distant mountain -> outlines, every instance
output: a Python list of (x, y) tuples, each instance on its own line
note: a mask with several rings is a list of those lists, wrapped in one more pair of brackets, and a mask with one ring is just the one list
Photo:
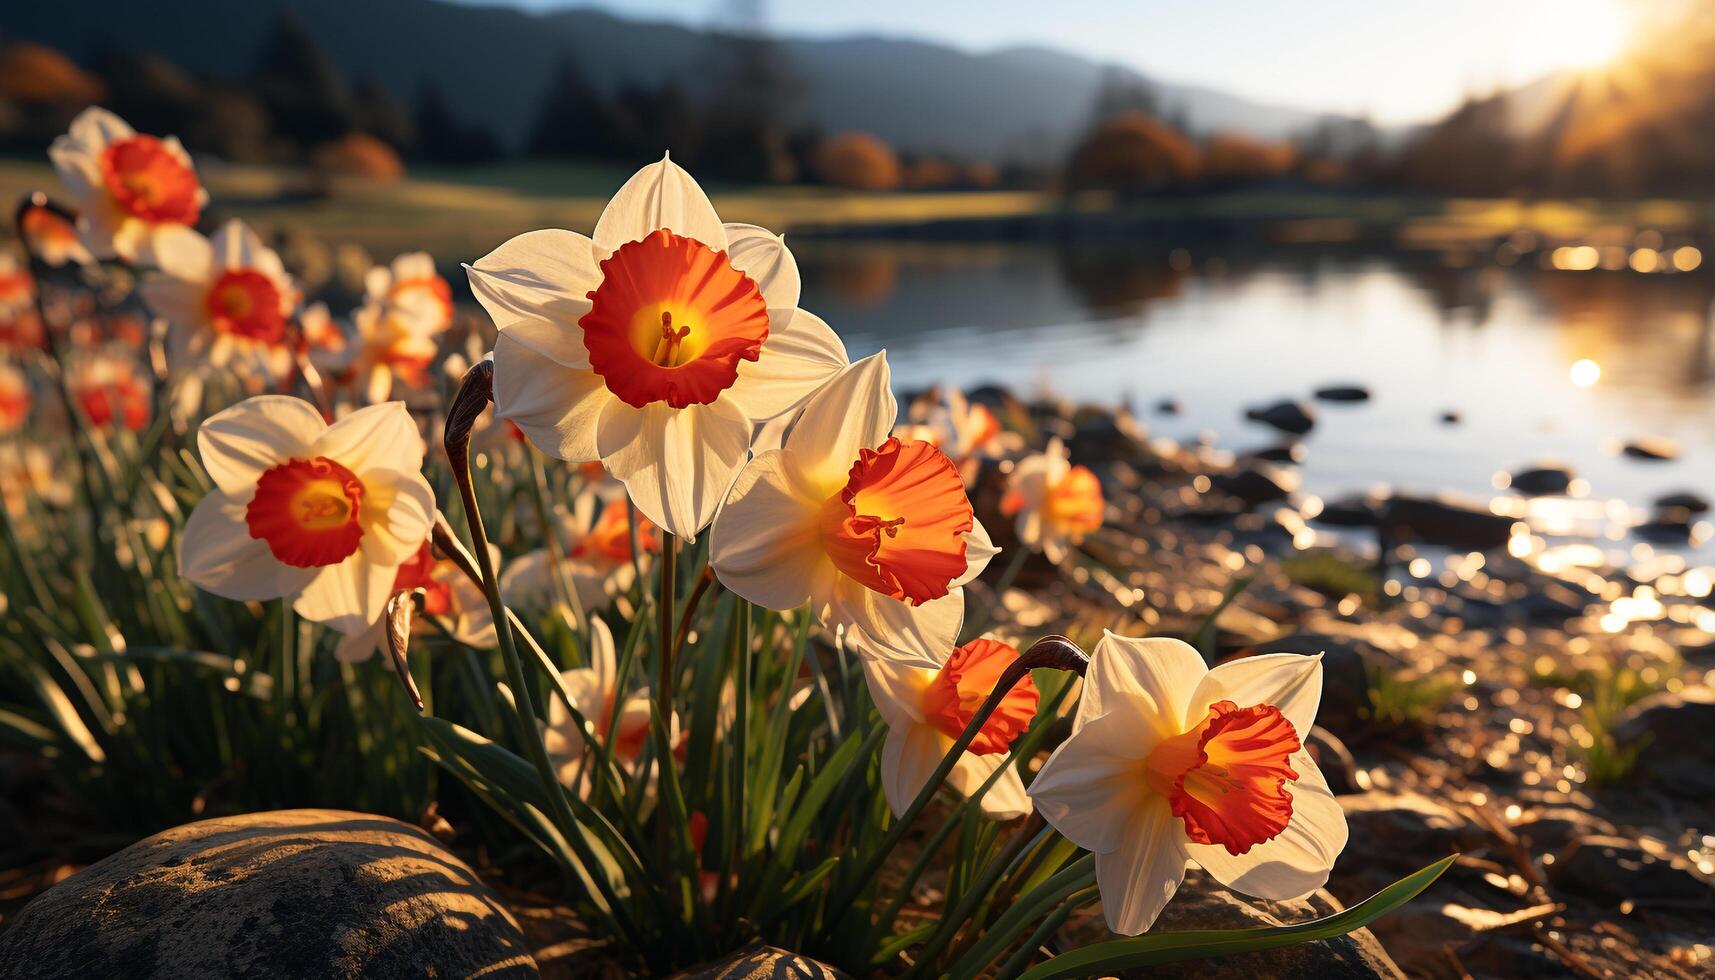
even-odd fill
[[(595, 84), (611, 87), (678, 79), (694, 91), (699, 64), (707, 64), (708, 35), (680, 25), (632, 21), (587, 8), (536, 14), (506, 8), (465, 6), (429, 0), (291, 0), (291, 8), (351, 80), (377, 79), (400, 98), (411, 99), (426, 78), (443, 87), (455, 112), (491, 126), (508, 145), (521, 145), (555, 67), (570, 57)], [(979, 55), (915, 40), (857, 36), (837, 39), (784, 39), (780, 46), (801, 84), (805, 118), (826, 131), (865, 129), (909, 152), (946, 152), (974, 158), (1042, 160), (1058, 157), (1087, 121), (1091, 103), (1108, 66), (1062, 52), (1022, 47)], [(0, 35), (49, 43), (84, 63), (106, 50), (135, 50), (161, 55), (195, 72), (235, 78), (245, 75), (281, 8), (265, 0), (47, 0), (9, 5)], [(1237, 130), (1272, 139), (1310, 127), (1323, 118), (1314, 113), (1257, 104), (1218, 91), (1151, 80), (1161, 106), (1195, 131)]]

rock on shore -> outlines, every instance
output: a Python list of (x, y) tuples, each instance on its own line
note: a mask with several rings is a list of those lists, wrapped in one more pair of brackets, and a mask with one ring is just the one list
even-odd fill
[(538, 971), (513, 917), (475, 873), (421, 830), (389, 818), (338, 810), (304, 809), (260, 813), (195, 822), (149, 837), (80, 871), (29, 903), (0, 938), (0, 976), (38, 978), (207, 978), (239, 976), (309, 978), (436, 976), (535, 977)]

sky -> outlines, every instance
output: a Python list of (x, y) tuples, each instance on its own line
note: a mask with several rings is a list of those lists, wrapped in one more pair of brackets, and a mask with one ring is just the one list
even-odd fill
[(1160, 79), (1206, 85), (1269, 104), (1363, 115), (1385, 124), (1425, 121), (1443, 114), (1467, 95), (1532, 81), (1558, 69), (1596, 66), (1618, 54), (1634, 39), (1639, 27), (1669, 15), (1669, 7), (1696, 0), (1328, 0), (976, 0), (584, 0), (459, 0), (540, 10), (572, 6), (597, 6), (634, 19), (679, 21), (696, 27), (718, 22), (722, 11), (749, 4), (762, 4), (769, 29), (778, 34), (823, 37), (861, 33), (926, 39), (977, 52), (1019, 45), (1041, 45), (1129, 66)]

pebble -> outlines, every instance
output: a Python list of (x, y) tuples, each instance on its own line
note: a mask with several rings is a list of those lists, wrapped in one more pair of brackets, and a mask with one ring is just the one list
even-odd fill
[(1301, 435), (1307, 433), (1315, 426), (1315, 416), (1313, 410), (1306, 404), (1290, 400), (1282, 400), (1269, 405), (1250, 408), (1244, 414), (1247, 419), (1263, 423), (1285, 432)]

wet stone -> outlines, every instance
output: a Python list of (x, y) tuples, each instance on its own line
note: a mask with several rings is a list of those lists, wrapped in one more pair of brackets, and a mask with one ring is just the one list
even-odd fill
[(1708, 512), (1711, 506), (1707, 498), (1697, 493), (1689, 491), (1679, 491), (1660, 496), (1653, 503), (1658, 511), (1669, 511), (1682, 510), (1691, 514), (1700, 514)]
[(1248, 468), (1232, 473), (1215, 474), (1209, 478), (1214, 489), (1251, 507), (1283, 500), (1289, 497), (1291, 490), (1283, 481), (1260, 469)]
[(1549, 807), (1531, 814), (1510, 828), (1533, 853), (1557, 853), (1563, 850), (1575, 839), (1588, 836), (1612, 836), (1618, 833), (1614, 825), (1586, 811), (1571, 807)]
[(1369, 389), (1361, 385), (1351, 384), (1322, 386), (1314, 391), (1315, 398), (1322, 401), (1341, 403), (1354, 403), (1367, 401), (1372, 397)]
[(1513, 520), (1479, 507), (1447, 499), (1395, 496), (1383, 508), (1380, 526), (1390, 539), (1397, 541), (1411, 540), (1454, 548), (1484, 551), (1505, 546), (1510, 538)]
[(1267, 462), (1286, 464), (1301, 464), (1307, 457), (1307, 452), (1302, 443), (1292, 442), (1279, 445), (1266, 447), (1249, 454), (1256, 459)]
[(1510, 486), (1515, 492), (1525, 496), (1542, 496), (1563, 495), (1569, 490), (1574, 476), (1567, 468), (1553, 466), (1540, 466), (1522, 470), (1510, 475)]
[(1680, 451), (1678, 444), (1669, 439), (1658, 437), (1641, 437), (1626, 443), (1622, 448), (1623, 454), (1632, 458), (1647, 461), (1670, 461), (1678, 458)]
[(1697, 876), (1685, 861), (1668, 853), (1664, 846), (1647, 847), (1641, 842), (1621, 837), (1588, 836), (1575, 839), (1550, 867), (1550, 879), (1564, 894), (1606, 902), (1663, 900), (1673, 902), (1709, 902), (1715, 913), (1715, 886)]
[(39, 896), (23, 909), (0, 939), (0, 976), (40, 978), (214, 978), (218, 977), (341, 978), (384, 976), (535, 977), (538, 969), (511, 914), (474, 872), (423, 831), (389, 818), (338, 810), (305, 809), (268, 812), (199, 821), (156, 834), (86, 868)]
[(1316, 523), (1332, 527), (1376, 527), (1379, 520), (1377, 508), (1371, 501), (1363, 497), (1344, 497), (1324, 502), (1322, 510), (1311, 520)]
[(1349, 849), (1392, 863), (1401, 862), (1417, 867), (1457, 851), (1467, 850), (1483, 842), (1486, 834), (1457, 811), (1428, 796), (1411, 791), (1393, 792), (1376, 790), (1364, 794), (1340, 797), (1339, 801), (1346, 814), (1350, 830)]
[(1308, 432), (1315, 426), (1315, 416), (1313, 410), (1306, 404), (1290, 400), (1282, 400), (1269, 405), (1254, 407), (1246, 410), (1245, 417), (1250, 420), (1263, 423), (1285, 432), (1301, 435)]
[(1707, 685), (1693, 685), (1676, 692), (1660, 692), (1642, 699), (1622, 713), (1613, 731), (1620, 744), (1640, 748), (1634, 779), (1668, 794), (1695, 801), (1705, 801), (1715, 796), (1715, 737), (1715, 689)]

